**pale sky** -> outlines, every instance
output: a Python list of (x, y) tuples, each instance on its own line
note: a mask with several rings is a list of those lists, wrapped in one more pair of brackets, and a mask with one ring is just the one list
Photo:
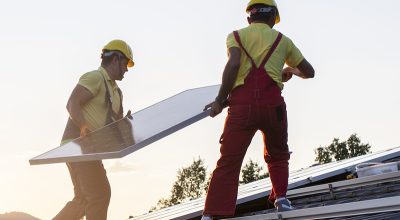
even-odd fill
[[(219, 84), (223, 68), (227, 60), (225, 43), (226, 37), (231, 31), (247, 26), (245, 8), (247, 1), (240, 0), (166, 1), (103, 0), (87, 1), (14, 0), (0, 2), (0, 63), (2, 83), (0, 87), (1, 103), (0, 144), (0, 213), (12, 211), (22, 211), (43, 219), (50, 219), (73, 197), (72, 184), (65, 164), (30, 166), (28, 160), (58, 145), (67, 119), (66, 102), (80, 75), (98, 68), (100, 61), (100, 50), (109, 41), (116, 38), (126, 40), (133, 48), (136, 66), (128, 72), (119, 84), (124, 93), (125, 109), (130, 109), (134, 112), (190, 88)], [(277, 0), (282, 21), (275, 28), (291, 38), (316, 70), (316, 78), (309, 80), (293, 79), (286, 84), (283, 92), (288, 106), (289, 130), (289, 145), (293, 152), (290, 167), (291, 171), (312, 165), (315, 157), (313, 150), (320, 145), (328, 145), (335, 136), (345, 141), (352, 133), (357, 133), (363, 142), (371, 143), (373, 152), (399, 146), (400, 113), (400, 65), (398, 53), (400, 49), (400, 0), (373, 0)], [(222, 131), (226, 110), (216, 118), (207, 118), (138, 151), (124, 158), (105, 161), (112, 190), (109, 219), (118, 220), (145, 213), (163, 197), (168, 197), (178, 169), (190, 165), (193, 160), (199, 157), (204, 159), (210, 173), (213, 169), (219, 156), (218, 139)], [(245, 161), (250, 158), (262, 164), (263, 147), (259, 133), (249, 148)]]

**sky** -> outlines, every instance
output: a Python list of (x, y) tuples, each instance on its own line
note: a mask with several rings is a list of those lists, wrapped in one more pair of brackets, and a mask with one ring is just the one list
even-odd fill
[[(205, 86), (219, 84), (224, 66), (227, 61), (225, 39), (230, 32), (247, 26), (245, 9), (247, 1), (239, 0), (167, 1), (89, 0), (85, 1), (16, 0), (0, 2), (0, 74), (1, 78), (0, 95), (2, 104), (0, 110), (0, 212), (22, 211), (43, 219), (50, 219), (73, 197), (72, 184), (65, 164), (29, 165), (29, 159), (58, 146), (68, 115), (64, 105), (81, 74), (99, 68), (101, 48), (111, 39), (122, 39), (128, 42), (132, 47), (136, 64), (119, 84), (124, 94), (124, 107), (134, 112), (188, 89)], [(374, 152), (399, 146), (400, 113), (400, 63), (398, 59), (400, 32), (400, 2), (396, 0), (373, 1), (369, 0), (277, 0), (282, 22), (274, 27), (293, 40), (316, 71), (316, 78), (308, 80), (294, 78), (286, 84), (283, 92), (287, 105), (289, 124), (289, 146), (293, 153), (290, 162), (290, 169), (295, 170), (313, 165), (315, 156), (313, 149), (330, 144), (334, 137), (344, 140), (356, 132), (363, 142), (371, 145)], [(168, 197), (178, 169), (191, 164), (194, 159), (203, 158), (209, 173), (213, 170), (219, 155), (218, 139), (222, 131), (226, 111), (215, 118), (206, 118), (192, 125), (123, 158), (104, 161), (112, 189), (112, 195), (109, 211), (109, 219), (127, 219), (129, 215), (139, 215), (147, 212), (161, 198)], [(259, 132), (249, 147), (245, 160), (252, 159), (263, 165), (263, 146)]]

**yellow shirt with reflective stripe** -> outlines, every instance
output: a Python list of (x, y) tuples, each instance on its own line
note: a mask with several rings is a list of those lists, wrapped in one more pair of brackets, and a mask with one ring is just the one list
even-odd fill
[[(261, 23), (251, 23), (248, 27), (238, 30), (239, 35), (243, 46), (248, 52), (253, 59), (256, 65), (259, 66), (271, 47), (277, 37), (279, 32), (270, 28), (267, 24)], [(278, 85), (283, 90), (282, 76), (281, 72), (285, 63), (289, 66), (296, 67), (304, 58), (300, 51), (289, 38), (283, 35), (281, 40), (278, 46), (264, 67), (269, 75)], [(241, 63), (235, 84), (234, 83), (234, 88), (240, 85), (243, 85), (246, 77), (250, 71), (252, 66), (250, 60), (242, 50), (241, 57)], [(232, 32), (227, 36), (227, 48), (236, 47), (240, 48)]]
[(99, 69), (94, 71), (89, 72), (82, 75), (79, 80), (78, 84), (84, 87), (93, 94), (93, 98), (82, 107), (83, 114), (85, 119), (88, 124), (90, 130), (93, 131), (104, 126), (106, 122), (108, 111), (108, 102), (106, 102), (106, 89), (104, 81), (104, 78), (107, 84), (112, 101), (112, 108), (117, 114), (120, 110), (120, 106), (121, 102), (120, 96), (118, 90), (118, 86), (115, 81), (110, 78), (106, 71), (103, 67), (99, 67)]

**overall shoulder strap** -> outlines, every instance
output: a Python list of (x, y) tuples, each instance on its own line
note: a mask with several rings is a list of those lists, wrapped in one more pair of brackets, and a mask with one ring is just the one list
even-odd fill
[(112, 100), (107, 83), (104, 76), (101, 74), (102, 75), (105, 87), (106, 88), (105, 101), (108, 107), (107, 115), (106, 124), (108, 124), (116, 120), (120, 119), (119, 115), (122, 115), (122, 111), (121, 113), (122, 107), (122, 92), (121, 92), (118, 87), (118, 92), (120, 96), (120, 110), (119, 114), (115, 113), (112, 108)]
[(278, 31), (278, 35), (276, 39), (273, 44), (269, 50), (267, 54), (260, 65), (261, 68), (263, 68), (268, 61), (272, 54), (276, 49), (282, 38), (282, 34), (279, 32)]
[(112, 107), (112, 101), (109, 90), (107, 83), (104, 76), (101, 74), (103, 78), (104, 84), (106, 90), (105, 101), (106, 103), (111, 105)]
[(249, 54), (245, 48), (244, 48), (240, 39), (240, 37), (238, 33), (238, 31), (235, 31), (233, 32), (235, 39), (239, 45), (240, 47), (245, 53), (250, 60), (252, 64), (253, 68), (256, 68), (256, 65), (253, 59)]
[(121, 119), (123, 116), (123, 111), (124, 113), (123, 106), (123, 96), (122, 92), (120, 88), (117, 88), (118, 94), (119, 92), (120, 100), (120, 108), (119, 110), (117, 119)]

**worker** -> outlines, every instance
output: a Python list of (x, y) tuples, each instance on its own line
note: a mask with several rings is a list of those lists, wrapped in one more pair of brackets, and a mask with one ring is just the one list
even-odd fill
[[(227, 38), (228, 60), (222, 75), (222, 83), (215, 101), (205, 106), (205, 110), (211, 107), (210, 116), (214, 117), (223, 111), (224, 105), (229, 105), (228, 113), (220, 140), (220, 157), (214, 170), (207, 194), (202, 220), (209, 220), (215, 217), (230, 217), (234, 215), (238, 189), (240, 169), (247, 149), (253, 137), (258, 130), (262, 131), (264, 144), (264, 159), (267, 164), (272, 186), (269, 200), (273, 202), (278, 212), (293, 210), (290, 202), (286, 197), (288, 182), (288, 161), (290, 156), (288, 142), (286, 105), (281, 93), (283, 83), (291, 79), (293, 75), (306, 79), (314, 77), (314, 69), (291, 40), (287, 37), (274, 29), (274, 25), (280, 22), (280, 16), (276, 2), (272, 0), (250, 0), (246, 8), (249, 26), (229, 34)], [(287, 67), (283, 68), (286, 62)]]
[[(73, 90), (67, 104), (67, 109), (69, 113), (69, 118), (62, 139), (62, 144), (83, 136), (112, 122), (123, 118), (122, 97), (122, 93), (116, 82), (122, 80), (129, 67), (134, 67), (131, 48), (127, 43), (121, 40), (112, 40), (102, 48), (101, 59), (101, 66), (96, 70), (83, 74), (80, 78), (78, 83)], [(69, 202), (65, 206), (53, 219), (56, 220), (79, 220), (85, 216), (87, 220), (106, 220), (111, 194), (111, 188), (101, 159), (96, 161), (74, 162), (67, 163), (74, 189), (74, 198)]]

